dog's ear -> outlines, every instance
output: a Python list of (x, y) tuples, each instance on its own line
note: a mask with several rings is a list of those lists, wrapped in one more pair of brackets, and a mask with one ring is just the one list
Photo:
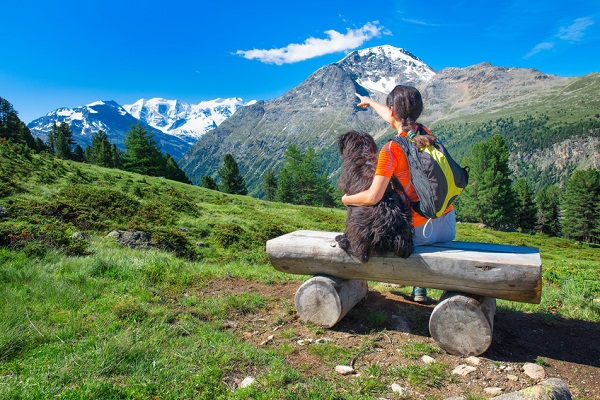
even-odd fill
[(337, 141), (339, 153), (343, 156), (343, 152), (346, 141), (348, 136), (350, 132), (338, 136), (338, 137)]

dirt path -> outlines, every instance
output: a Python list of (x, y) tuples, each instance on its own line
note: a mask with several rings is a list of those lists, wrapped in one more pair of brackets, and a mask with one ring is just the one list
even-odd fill
[[(414, 303), (394, 288), (378, 290), (370, 288), (366, 299), (360, 303), (332, 329), (318, 330), (299, 320), (295, 314), (294, 295), (300, 283), (296, 282), (267, 284), (237, 279), (214, 280), (208, 287), (203, 288), (204, 296), (251, 291), (262, 294), (267, 301), (267, 309), (256, 314), (236, 315), (228, 324), (233, 328), (242, 330), (244, 337), (258, 346), (275, 346), (285, 341), (294, 346), (294, 351), (286, 357), (288, 364), (308, 375), (330, 376), (332, 368), (308, 350), (308, 345), (299, 345), (298, 340), (326, 338), (339, 346), (358, 349), (365, 343), (375, 343), (372, 349), (358, 354), (354, 360), (354, 366), (359, 372), (374, 364), (382, 368), (423, 362), (406, 357), (402, 349), (409, 343), (420, 342), (438, 348), (428, 332), (428, 321), (435, 302), (424, 305)], [(523, 363), (542, 363), (547, 378), (559, 378), (566, 382), (574, 398), (600, 399), (600, 323), (545, 317), (535, 314), (500, 310), (496, 313), (493, 343), (488, 351), (478, 358), (479, 363), (474, 371), (466, 376), (457, 375), (443, 388), (412, 388), (416, 398), (428, 396), (447, 397), (469, 393), (484, 394), (484, 388), (497, 387), (506, 393), (532, 386), (536, 382), (523, 373)], [(441, 352), (430, 355), (437, 361), (443, 362), (452, 370), (460, 364), (469, 364), (465, 358)], [(375, 325), (365, 317), (376, 311), (384, 318)], [(281, 336), (282, 331), (294, 331), (294, 338)]]

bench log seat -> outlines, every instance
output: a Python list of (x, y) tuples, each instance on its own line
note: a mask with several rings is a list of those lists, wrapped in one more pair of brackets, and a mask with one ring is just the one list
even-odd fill
[(326, 327), (332, 327), (367, 294), (366, 281), (373, 281), (445, 290), (430, 317), (429, 328), (433, 338), (441, 347), (450, 353), (460, 355), (480, 355), (491, 345), (496, 298), (538, 304), (541, 299), (541, 261), (538, 248), (455, 241), (416, 247), (413, 255), (405, 259), (390, 253), (382, 256), (373, 255), (367, 263), (363, 263), (340, 248), (334, 238), (341, 233), (300, 230), (266, 241), (267, 256), (275, 269), (287, 273), (313, 276), (300, 287), (294, 298), (300, 319)]

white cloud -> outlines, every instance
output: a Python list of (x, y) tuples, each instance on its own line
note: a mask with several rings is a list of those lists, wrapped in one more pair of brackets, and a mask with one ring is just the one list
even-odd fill
[(412, 19), (402, 18), (402, 21), (413, 24), (426, 26), (433, 27), (440, 27), (443, 25), (439, 24), (431, 23), (424, 21)]
[(247, 59), (256, 59), (262, 62), (279, 65), (293, 63), (332, 53), (348, 51), (357, 48), (370, 39), (389, 33), (381, 27), (377, 26), (377, 22), (365, 24), (363, 27), (356, 29), (348, 29), (346, 35), (333, 30), (329, 30), (324, 33), (329, 37), (322, 39), (312, 37), (307, 39), (301, 44), (292, 43), (282, 48), (268, 49), (238, 50), (235, 54), (239, 55)]
[(570, 25), (560, 27), (558, 33), (552, 37), (549, 41), (542, 42), (535, 46), (530, 52), (525, 55), (526, 59), (536, 54), (546, 50), (551, 50), (560, 41), (566, 41), (572, 43), (582, 41), (586, 30), (596, 22), (590, 17), (576, 18)]
[(589, 16), (584, 18), (579, 18), (573, 21), (571, 25), (564, 27), (560, 27), (559, 32), (556, 36), (560, 39), (570, 41), (581, 41), (585, 32), (587, 28), (594, 24), (594, 22)]
[(524, 58), (528, 58), (542, 51), (551, 49), (555, 46), (555, 42), (542, 42), (535, 46)]

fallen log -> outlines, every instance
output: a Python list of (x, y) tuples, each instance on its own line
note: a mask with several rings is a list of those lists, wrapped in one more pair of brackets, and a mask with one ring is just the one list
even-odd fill
[(444, 292), (431, 314), (429, 322), (429, 329), (432, 337), (440, 347), (449, 353), (462, 356), (477, 356), (484, 353), (492, 344), (494, 319), (496, 307), (496, 298), (484, 297), (455, 292)]
[(315, 276), (304, 283), (297, 291), (295, 295), (295, 305), (300, 319), (328, 328), (332, 327), (338, 322), (361, 300), (366, 296), (368, 289), (367, 281), (361, 280), (348, 280), (327, 276)]
[(341, 233), (302, 230), (286, 234), (270, 240), (266, 244), (267, 255), (272, 265), (278, 270), (287, 273), (305, 275), (324, 275), (353, 280), (366, 280), (439, 289), (495, 298), (539, 304), (541, 297), (541, 261), (538, 249), (529, 247), (453, 241), (433, 245), (416, 247), (413, 255), (406, 259), (390, 254), (379, 256), (373, 255), (367, 263), (363, 263), (338, 247), (334, 237)]

